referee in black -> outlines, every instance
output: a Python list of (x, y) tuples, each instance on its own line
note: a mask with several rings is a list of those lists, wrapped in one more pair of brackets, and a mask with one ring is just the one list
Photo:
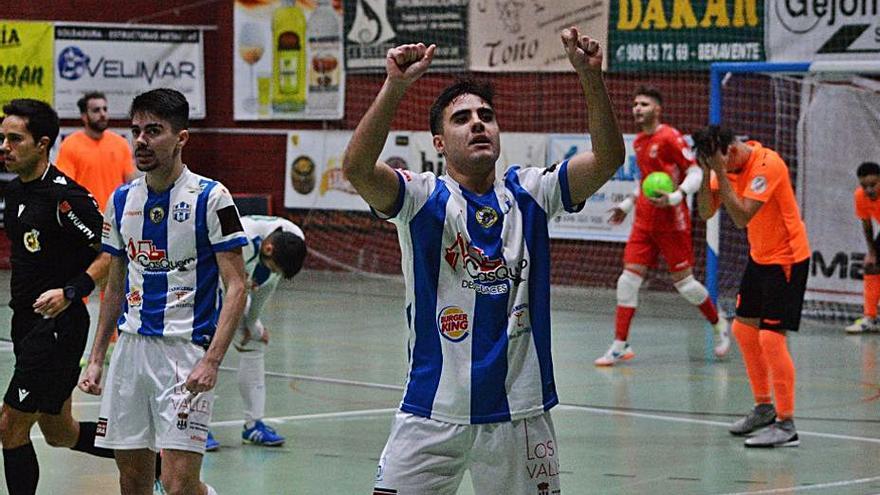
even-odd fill
[(65, 447), (103, 457), (113, 458), (113, 451), (94, 447), (96, 422), (76, 422), (71, 415), (71, 394), (78, 381), (80, 357), (83, 353), (89, 328), (89, 316), (83, 299), (106, 274), (107, 266), (98, 255), (101, 241), (102, 218), (95, 202), (88, 192), (49, 163), (49, 152), (59, 133), (59, 120), (56, 112), (46, 103), (30, 99), (15, 99), (2, 108), (4, 116), (0, 128), (0, 161), (17, 177), (6, 189), (5, 226), (11, 245), (11, 280), (12, 336), (15, 358), (15, 367), (0, 413), (0, 431), (7, 488), (10, 495), (34, 495), (39, 477), (39, 466), (30, 437), (30, 428), (37, 422), (48, 444), (55, 447)]

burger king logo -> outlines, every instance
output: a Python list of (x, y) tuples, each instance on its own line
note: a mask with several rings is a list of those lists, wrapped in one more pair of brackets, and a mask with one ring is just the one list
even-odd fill
[(453, 342), (459, 342), (465, 339), (469, 334), (469, 317), (467, 313), (457, 306), (449, 306), (440, 311), (438, 318), (438, 329), (443, 337)]

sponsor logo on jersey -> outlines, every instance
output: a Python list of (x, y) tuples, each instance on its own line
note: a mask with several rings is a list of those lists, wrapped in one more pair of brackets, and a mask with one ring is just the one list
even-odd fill
[(27, 398), (30, 393), (30, 391), (20, 388), (18, 388), (18, 390), (19, 402), (22, 403)]
[(24, 233), (23, 240), (24, 246), (29, 252), (34, 253), (40, 251), (41, 247), (39, 242), (39, 238), (40, 232), (36, 228)]
[(526, 303), (515, 306), (512, 310), (509, 316), (509, 339), (514, 339), (526, 334), (530, 333), (532, 329), (530, 323), (529, 307)]
[(66, 201), (61, 201), (58, 206), (59, 212), (66, 218), (80, 231), (90, 240), (96, 237), (95, 233), (87, 226), (82, 221), (74, 212), (70, 204)]
[(104, 437), (106, 436), (108, 420), (107, 418), (99, 417), (97, 423), (95, 436)]
[(523, 282), (522, 272), (528, 265), (528, 261), (524, 259), (520, 260), (515, 266), (509, 266), (500, 258), (492, 259), (486, 256), (481, 248), (474, 246), (467, 242), (459, 231), (454, 242), (449, 247), (445, 249), (444, 258), (449, 265), (458, 272), (460, 266), (471, 280), (462, 280), (462, 287), (472, 289), (479, 293), (486, 294), (502, 294), (508, 291), (508, 280), (516, 284)]
[(148, 271), (168, 271), (175, 270), (186, 271), (189, 264), (194, 262), (195, 258), (192, 257), (181, 260), (169, 260), (166, 255), (166, 250), (157, 248), (151, 240), (140, 240), (136, 241), (130, 237), (128, 244), (128, 255), (131, 261), (138, 263)]
[(469, 334), (469, 316), (462, 308), (455, 306), (447, 306), (440, 311), (437, 321), (439, 330), (442, 336), (448, 340), (454, 342), (459, 342), (465, 339)]
[(165, 210), (160, 206), (154, 206), (149, 212), (149, 217), (152, 222), (157, 224), (162, 222), (165, 217)]
[(175, 221), (180, 222), (184, 222), (190, 218), (191, 209), (191, 205), (185, 202), (181, 202), (173, 206), (172, 211), (172, 217)]
[(139, 289), (132, 289), (126, 296), (127, 302), (129, 307), (134, 308), (139, 307), (143, 304), (142, 294)]

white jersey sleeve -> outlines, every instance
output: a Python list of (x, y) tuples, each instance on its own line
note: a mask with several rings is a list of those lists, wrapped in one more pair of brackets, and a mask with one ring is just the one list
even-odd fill
[(208, 214), (207, 219), (209, 238), (210, 243), (215, 251), (225, 251), (240, 247), (245, 236), (238, 212), (230, 193), (222, 184), (218, 183), (210, 191), (208, 199)]
[(511, 167), (507, 173), (507, 180), (517, 180), (520, 186), (530, 194), (547, 214), (549, 220), (565, 212), (572, 213), (580, 211), (586, 202), (575, 204), (571, 200), (568, 172), (568, 159), (561, 163), (552, 165), (545, 168), (533, 167), (521, 168), (517, 166)]
[[(103, 218), (102, 235), (102, 250), (116, 256), (123, 256), (126, 248), (120, 231), (119, 224), (120, 212), (117, 212), (117, 207), (124, 206), (125, 191), (131, 186), (125, 183), (112, 194), (110, 199), (107, 203)], [(117, 206), (117, 198), (121, 198), (121, 204)]]
[(405, 224), (414, 217), (427, 202), (431, 194), (435, 190), (437, 179), (433, 173), (427, 172), (415, 174), (407, 170), (396, 169), (399, 181), (399, 188), (397, 201), (394, 209), (389, 216), (382, 215), (377, 212), (380, 218), (385, 218), (397, 224)]

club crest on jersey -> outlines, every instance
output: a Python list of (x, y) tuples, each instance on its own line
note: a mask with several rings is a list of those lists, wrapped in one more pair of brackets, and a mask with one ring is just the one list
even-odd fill
[(493, 207), (485, 206), (476, 211), (475, 216), (476, 220), (478, 224), (485, 228), (489, 228), (496, 223), (499, 217), (497, 212)]
[(753, 192), (758, 193), (756, 194), (761, 194), (765, 192), (767, 187), (767, 179), (763, 176), (756, 176), (752, 181), (750, 186)]
[(658, 152), (659, 146), (657, 143), (653, 143), (649, 149), (649, 155), (652, 159), (657, 157), (658, 156)]
[(189, 219), (191, 211), (191, 205), (185, 202), (181, 202), (173, 206), (172, 211), (172, 217), (175, 221), (179, 222), (183, 222)]
[(24, 246), (29, 252), (34, 253), (40, 251), (41, 247), (39, 241), (39, 237), (40, 233), (37, 229), (32, 229), (24, 234), (23, 239)]
[(439, 314), (437, 320), (439, 332), (446, 339), (453, 342), (459, 342), (465, 339), (469, 334), (469, 315), (459, 307), (455, 306), (446, 306)]
[(152, 222), (157, 224), (162, 222), (165, 217), (165, 210), (160, 206), (156, 206), (149, 210), (149, 217)]

